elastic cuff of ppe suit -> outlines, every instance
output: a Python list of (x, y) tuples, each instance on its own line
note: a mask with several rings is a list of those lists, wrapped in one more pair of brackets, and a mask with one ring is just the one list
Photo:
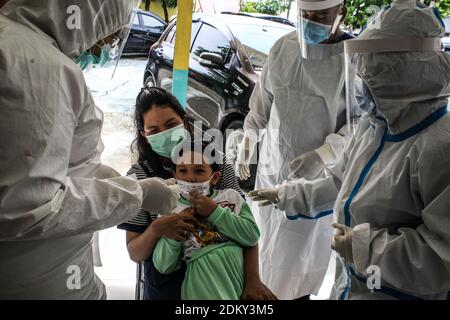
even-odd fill
[(276, 208), (282, 211), (285, 211), (286, 207), (286, 199), (287, 187), (285, 186), (278, 186), (277, 189), (278, 193), (278, 197), (279, 201), (273, 205), (276, 207)]
[(319, 156), (322, 161), (325, 165), (329, 165), (333, 163), (335, 160), (335, 155), (331, 148), (328, 144), (324, 144), (323, 146), (315, 150), (315, 151)]
[(354, 264), (358, 272), (362, 274), (366, 274), (370, 261), (369, 253), (370, 247), (370, 237), (371, 231), (369, 222), (355, 226), (353, 229), (352, 240), (352, 249)]

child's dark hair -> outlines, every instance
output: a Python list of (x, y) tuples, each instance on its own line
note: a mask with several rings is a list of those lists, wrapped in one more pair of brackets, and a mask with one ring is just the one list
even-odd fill
[(155, 176), (163, 178), (170, 178), (171, 174), (164, 169), (160, 156), (155, 152), (152, 149), (146, 138), (140, 133), (144, 131), (144, 114), (156, 107), (169, 107), (184, 120), (187, 119), (187, 114), (178, 101), (175, 96), (163, 89), (155, 87), (143, 87), (137, 97), (135, 109), (134, 122), (136, 130), (135, 138), (130, 149), (134, 153), (138, 152), (138, 161), (142, 166), (145, 161), (147, 161)]
[(207, 150), (208, 155), (207, 156), (210, 162), (208, 164), (211, 168), (213, 172), (217, 172), (221, 170), (220, 169), (219, 164), (214, 161), (216, 154), (214, 146), (211, 143), (211, 145), (206, 142), (192, 139), (193, 140), (185, 141), (181, 146), (177, 147), (178, 151), (177, 154), (179, 157), (183, 156), (185, 150), (186, 151), (192, 151), (190, 152), (200, 151), (200, 145), (201, 147), (201, 151), (203, 156), (205, 157), (206, 155), (205, 149), (206, 150), (208, 146), (211, 146), (210, 150)]

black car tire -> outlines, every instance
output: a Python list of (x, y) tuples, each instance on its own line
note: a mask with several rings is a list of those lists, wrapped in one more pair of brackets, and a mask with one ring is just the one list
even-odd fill
[[(254, 164), (250, 165), (250, 170), (251, 176), (248, 180), (244, 180), (238, 179), (239, 181), (239, 185), (244, 192), (247, 193), (254, 190), (255, 188), (255, 182), (257, 170), (257, 164)], [(231, 121), (228, 125), (227, 124), (226, 130), (234, 130), (243, 129), (244, 124), (244, 120), (239, 119)], [(257, 159), (259, 159), (259, 144), (256, 146), (257, 150)]]

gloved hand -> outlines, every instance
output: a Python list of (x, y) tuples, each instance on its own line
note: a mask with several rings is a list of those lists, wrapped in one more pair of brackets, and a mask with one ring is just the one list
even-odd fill
[(168, 186), (172, 186), (177, 184), (176, 179), (174, 178), (169, 178), (171, 179), (163, 180), (162, 181)]
[(238, 151), (239, 146), (243, 139), (244, 134), (242, 130), (236, 130), (231, 133), (227, 139), (225, 149), (226, 156), (229, 163), (234, 166), (235, 168)]
[(248, 195), (252, 201), (259, 202), (263, 202), (259, 204), (259, 207), (263, 207), (279, 203), (280, 201), (279, 197), (278, 196), (278, 190), (279, 189), (276, 188), (272, 189), (262, 189), (251, 191)]
[(302, 155), (298, 157), (289, 163), (289, 166), (292, 172), (288, 178), (292, 180), (301, 178), (305, 178), (307, 180), (312, 180), (316, 178), (324, 168), (326, 166), (317, 152), (313, 150)]
[(235, 165), (235, 170), (238, 177), (242, 180), (246, 180), (251, 177), (250, 166), (254, 151), (257, 142), (253, 140), (246, 135), (244, 137), (238, 147), (237, 157)]
[(120, 173), (111, 167), (106, 165), (104, 165), (102, 164), (97, 170), (94, 176), (95, 178), (100, 180), (114, 178), (119, 177), (122, 175)]
[(353, 229), (341, 224), (335, 223), (332, 225), (334, 229), (335, 227), (335, 231), (332, 243), (331, 248), (341, 255), (344, 260), (349, 263), (353, 263), (352, 242)]
[(176, 208), (178, 201), (181, 197), (179, 189), (177, 185), (167, 185), (166, 182), (156, 178), (151, 178), (149, 179), (140, 180), (138, 181), (143, 191), (143, 196), (142, 209), (146, 211), (162, 215), (170, 213)]

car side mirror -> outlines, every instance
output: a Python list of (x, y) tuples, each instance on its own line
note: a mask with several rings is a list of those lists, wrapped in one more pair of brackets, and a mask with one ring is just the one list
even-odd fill
[(210, 68), (215, 69), (223, 68), (225, 64), (225, 62), (222, 56), (218, 54), (209, 52), (205, 52), (200, 55), (200, 59), (199, 61), (200, 65), (206, 68)]

